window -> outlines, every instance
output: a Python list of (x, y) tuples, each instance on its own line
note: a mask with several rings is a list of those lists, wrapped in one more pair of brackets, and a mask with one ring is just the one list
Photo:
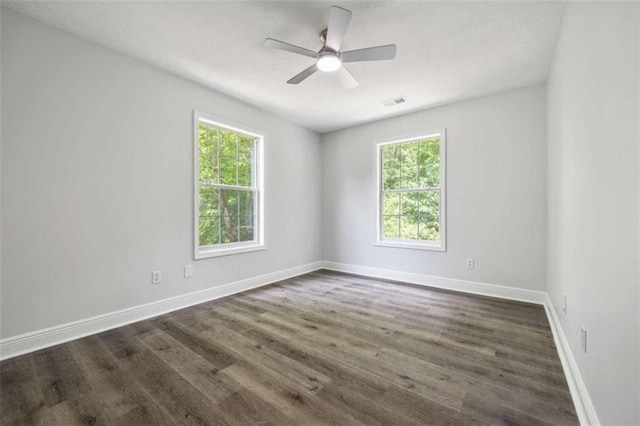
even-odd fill
[(194, 143), (195, 171), (195, 192), (194, 196), (195, 212), (195, 259), (199, 259), (264, 249), (263, 218), (264, 201), (262, 172), (263, 168), (262, 151), (264, 136), (250, 131), (223, 124), (196, 111), (194, 115), (195, 129)]
[(445, 130), (439, 132), (408, 139), (378, 144), (378, 177), (377, 240), (376, 245), (446, 251), (445, 226), (445, 149), (446, 145)]

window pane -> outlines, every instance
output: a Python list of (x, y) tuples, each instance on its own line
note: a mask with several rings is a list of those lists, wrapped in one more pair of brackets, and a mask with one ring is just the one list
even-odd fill
[(254, 191), (239, 191), (239, 205), (238, 216), (254, 216)]
[(400, 155), (400, 145), (387, 145), (382, 147), (382, 160), (383, 168), (388, 170), (397, 169), (401, 166)]
[(439, 241), (439, 224), (438, 219), (434, 220), (430, 217), (424, 216), (419, 217), (419, 239), (423, 240), (432, 241)]
[(400, 189), (413, 189), (418, 188), (419, 181), (418, 176), (418, 167), (415, 165), (407, 167), (403, 167), (400, 169), (401, 173), (400, 180)]
[(421, 188), (428, 188), (439, 187), (440, 183), (439, 166), (425, 165), (421, 165), (419, 169), (419, 184)]
[(252, 187), (253, 185), (253, 163), (255, 144), (255, 139), (247, 136), (239, 135), (238, 146), (238, 181), (237, 185), (241, 186)]
[(395, 239), (399, 238), (399, 216), (389, 216), (385, 215), (383, 218), (383, 238), (388, 238)]
[(440, 193), (436, 191), (423, 192), (420, 202), (419, 227), (419, 238), (422, 240), (435, 241), (439, 241), (440, 200)]
[(201, 217), (206, 216), (220, 216), (219, 203), (219, 198), (218, 189), (214, 188), (200, 188), (199, 210), (199, 214)]
[(438, 166), (439, 164), (440, 146), (439, 139), (434, 139), (425, 140), (420, 142), (420, 153), (419, 164), (423, 165)]
[(253, 163), (254, 150), (255, 144), (255, 140), (254, 138), (242, 135), (239, 135), (238, 148), (238, 161), (240, 162)]
[(411, 166), (415, 166), (418, 164), (418, 160), (420, 147), (420, 142), (412, 142), (410, 143), (405, 143), (400, 145), (401, 149), (401, 153), (402, 165), (404, 167)]
[(220, 219), (218, 216), (206, 217), (201, 216), (199, 220), (199, 246), (218, 244), (220, 240), (219, 227), (220, 223)]
[(419, 210), (419, 204), (421, 193), (419, 192), (405, 192), (401, 194), (400, 202), (401, 204), (401, 215), (417, 215)]
[(440, 204), (440, 195), (438, 191), (427, 191), (421, 193), (420, 198), (419, 211), (421, 215), (426, 215), (430, 217), (435, 218), (439, 214)]
[(237, 216), (225, 216), (227, 215), (221, 217), (221, 243), (231, 243), (238, 242), (238, 220)]
[(239, 241), (250, 241), (254, 240), (254, 216), (240, 216), (239, 227), (240, 234)]
[(418, 239), (418, 215), (403, 215), (400, 219), (400, 238), (405, 239)]
[(217, 183), (217, 157), (213, 157), (207, 154), (208, 155), (201, 154), (199, 158), (199, 182), (204, 183)]
[(395, 168), (383, 169), (383, 190), (400, 189), (400, 173), (399, 169)]
[(237, 185), (237, 148), (238, 146), (237, 141), (238, 137), (235, 133), (221, 129), (220, 134), (220, 183), (224, 185)]
[(221, 242), (223, 243), (238, 242), (238, 213), (240, 205), (240, 198), (242, 191), (234, 190), (220, 189), (220, 206), (222, 219), (221, 222)]
[(240, 192), (243, 192), (241, 191), (224, 189), (220, 189), (220, 205), (221, 215), (230, 216), (237, 216), (238, 214)]
[(382, 215), (400, 215), (400, 193), (386, 193), (382, 195)]
[(206, 245), (217, 244), (219, 241), (219, 217), (220, 213), (219, 206), (219, 197), (218, 190), (213, 188), (200, 188), (199, 207), (199, 245)]
[(199, 181), (209, 183), (217, 183), (217, 166), (218, 144), (218, 129), (200, 123), (199, 128), (199, 149), (200, 153), (199, 160)]
[(440, 187), (440, 143), (439, 139), (430, 139), (420, 142), (420, 157), (419, 161), (420, 167), (420, 183), (421, 187)]
[(200, 154), (206, 155), (214, 157), (217, 156), (218, 142), (218, 129), (214, 127), (209, 126), (205, 124), (199, 123), (199, 150)]

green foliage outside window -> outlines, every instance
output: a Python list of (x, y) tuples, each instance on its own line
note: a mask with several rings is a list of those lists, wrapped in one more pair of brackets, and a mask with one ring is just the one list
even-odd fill
[(256, 138), (206, 124), (200, 122), (199, 129), (199, 246), (251, 241), (255, 240), (255, 231), (256, 215), (255, 160)]
[(440, 140), (435, 138), (412, 142), (382, 145), (382, 187), (381, 196), (382, 238), (387, 239), (398, 239), (439, 241), (440, 237), (439, 225), (440, 221)]

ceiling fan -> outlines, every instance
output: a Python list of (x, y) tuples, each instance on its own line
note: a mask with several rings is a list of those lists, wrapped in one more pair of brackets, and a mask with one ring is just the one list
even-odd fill
[(349, 71), (347, 71), (342, 64), (352, 62), (387, 60), (394, 59), (396, 54), (396, 45), (392, 44), (341, 52), (340, 48), (352, 15), (352, 11), (336, 6), (331, 6), (328, 28), (322, 31), (320, 35), (323, 46), (318, 52), (270, 38), (265, 39), (265, 45), (271, 47), (310, 57), (317, 60), (314, 64), (286, 82), (290, 84), (298, 84), (319, 70), (325, 72), (334, 72), (345, 88), (350, 89), (358, 86), (358, 82)]

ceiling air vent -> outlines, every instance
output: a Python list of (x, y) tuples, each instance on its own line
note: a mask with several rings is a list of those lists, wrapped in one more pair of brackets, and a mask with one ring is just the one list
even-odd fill
[(406, 102), (406, 100), (403, 96), (382, 102), (382, 105), (386, 107), (389, 107), (404, 103)]

